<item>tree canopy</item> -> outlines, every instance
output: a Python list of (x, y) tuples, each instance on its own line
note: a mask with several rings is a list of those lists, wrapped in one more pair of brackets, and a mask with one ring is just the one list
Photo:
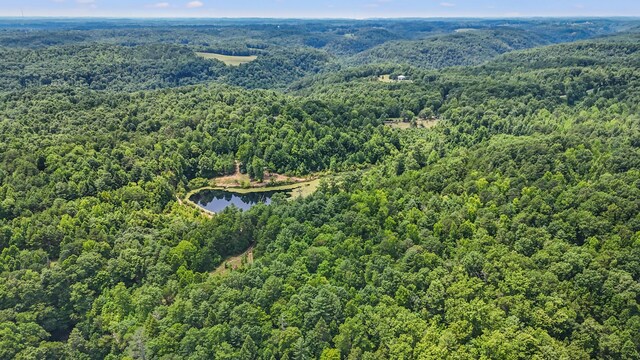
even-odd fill
[[(436, 62), (353, 64), (348, 60), (374, 53), (387, 42), (449, 43), (459, 51), (473, 45), (488, 50), (505, 32), (490, 21), (446, 21), (449, 30), (485, 26), (482, 34), (452, 34), (420, 40), (420, 31), (435, 31), (433, 22), (389, 21), (380, 31), (346, 21), (281, 23), (288, 31), (272, 58), (230, 69), (214, 61), (197, 58), (187, 44), (170, 43), (183, 36), (195, 42), (238, 32), (237, 41), (254, 42), (258, 32), (269, 50), (275, 46), (266, 35), (276, 31), (271, 23), (222, 24), (198, 34), (187, 28), (166, 29), (149, 24), (134, 31), (151, 35), (140, 40), (114, 25), (69, 22), (45, 23), (21, 46), (17, 29), (0, 33), (0, 139), (0, 358), (5, 359), (531, 359), (640, 359), (640, 80), (638, 33), (632, 31), (596, 39), (585, 38), (628, 28), (626, 21), (597, 21), (568, 38), (573, 25), (548, 22), (516, 24), (537, 30), (542, 42), (483, 51), (472, 62), (442, 55)], [(231, 207), (210, 218), (178, 199), (201, 180), (235, 172), (235, 160), (242, 162), (241, 171), (259, 178), (262, 168), (292, 176), (324, 171), (319, 189), (308, 197), (287, 201), (277, 196), (270, 205), (259, 204), (246, 211)], [(212, 273), (227, 258), (253, 246), (255, 261), (225, 275)], [(284, 67), (295, 73), (287, 86), (272, 82)], [(367, 39), (355, 45), (336, 45), (352, 31)], [(407, 74), (411, 82), (382, 82), (377, 76)], [(199, 70), (175, 81), (175, 70), (186, 64)], [(402, 129), (391, 128), (385, 121), (403, 118), (414, 124)], [(233, 77), (255, 70), (267, 74), (235, 81)], [(552, 39), (548, 29), (565, 29)], [(435, 122), (433, 127), (420, 126), (418, 120)], [(397, 54), (415, 51), (402, 45)], [(141, 41), (128, 48), (121, 41)]]

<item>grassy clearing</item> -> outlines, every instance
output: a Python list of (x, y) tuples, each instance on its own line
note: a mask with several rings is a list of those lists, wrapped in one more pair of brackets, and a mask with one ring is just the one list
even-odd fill
[(248, 63), (257, 59), (257, 55), (243, 56), (232, 56), (213, 53), (196, 52), (197, 55), (206, 59), (215, 59), (221, 61), (226, 65), (231, 66), (238, 66), (242, 64)]
[(378, 81), (388, 83), (394, 82), (394, 80), (392, 80), (389, 74), (385, 74), (387, 75), (382, 75), (378, 77)]
[(232, 187), (210, 186), (201, 188), (190, 191), (186, 196), (187, 199), (196, 193), (203, 190), (220, 190), (240, 194), (259, 193), (257, 192), (277, 191), (290, 190), (303, 189), (305, 194), (309, 194), (316, 190), (319, 184), (320, 179), (285, 185), (242, 188)]
[(386, 74), (384, 75), (377, 76), (379, 77), (376, 79), (380, 82), (387, 83), (413, 83), (413, 80), (406, 79), (404, 80), (395, 79), (390, 76), (392, 75)]
[(411, 128), (411, 124), (410, 122), (396, 121), (387, 121), (386, 123), (385, 121), (385, 126), (387, 126), (396, 129), (407, 129)]
[(254, 246), (250, 246), (246, 251), (239, 255), (227, 258), (210, 274), (215, 275), (223, 275), (235, 270), (241, 269), (244, 265), (251, 264), (254, 262), (253, 251)]
[(299, 186), (293, 189), (290, 199), (304, 198), (314, 193), (317, 189), (320, 183), (320, 179), (316, 179), (314, 180), (302, 183), (294, 184)]

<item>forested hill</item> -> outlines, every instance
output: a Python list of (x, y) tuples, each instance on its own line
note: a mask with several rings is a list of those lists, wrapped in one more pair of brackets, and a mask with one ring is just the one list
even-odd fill
[[(640, 359), (640, 80), (638, 34), (627, 34), (506, 53), (481, 65), (430, 69), (394, 64), (375, 64), (305, 77), (290, 94), (269, 90), (250, 90), (223, 84), (167, 84), (148, 90), (171, 70), (145, 65), (144, 48), (191, 60), (177, 44), (145, 44), (128, 55), (117, 44), (73, 44), (0, 50), (14, 57), (0, 65), (61, 75), (59, 82), (13, 86), (18, 77), (1, 74), (4, 85), (0, 100), (0, 359), (275, 359), (372, 360), (395, 359)], [(232, 206), (210, 218), (178, 201), (189, 190), (203, 185), (208, 178), (233, 172), (235, 160), (242, 160), (242, 171), (252, 175), (266, 167), (292, 176), (325, 170), (318, 191), (305, 198), (287, 200), (282, 195), (244, 212)], [(73, 74), (99, 72), (100, 67), (74, 67), (72, 60), (100, 53), (117, 67), (119, 57), (142, 65), (101, 74), (131, 73), (98, 89)], [(253, 246), (254, 262), (222, 276), (213, 272), (225, 259)], [(392, 128), (384, 121), (398, 118), (411, 123), (428, 119), (436, 126)], [(55, 54), (72, 65), (45, 66), (40, 54)], [(377, 76), (404, 72), (412, 82), (381, 82)], [(301, 48), (282, 45), (283, 53), (296, 53)], [(192, 81), (210, 82), (196, 73)]]
[(360, 65), (377, 63), (404, 64), (422, 68), (434, 69), (452, 66), (480, 64), (501, 54), (511, 51), (525, 49), (548, 44), (552, 42), (537, 34), (519, 30), (482, 30), (468, 29), (458, 33), (433, 37), (422, 40), (389, 42), (358, 54), (351, 59), (351, 63)]
[[(205, 21), (169, 20), (138, 23), (128, 20), (79, 21), (75, 20), (26, 20), (21, 22), (3, 19), (0, 25), (0, 92), (31, 87), (63, 85), (101, 90), (131, 91), (156, 89), (215, 82), (251, 88), (285, 89), (299, 80), (365, 64), (407, 64), (423, 68), (438, 68), (482, 63), (503, 53), (515, 50), (612, 34), (637, 26), (633, 21), (599, 19), (587, 20), (439, 20), (375, 20), (361, 21), (343, 20), (325, 21), (297, 20), (245, 21), (217, 20)], [(226, 66), (220, 61), (198, 57), (197, 52), (258, 56), (256, 60), (237, 67)]]
[[(640, 56), (637, 52), (640, 48), (640, 31), (631, 31), (616, 35), (559, 45), (549, 46), (506, 54), (478, 69), (490, 72), (497, 71), (509, 71), (515, 73), (522, 70), (549, 69), (576, 67), (587, 68), (591, 66), (609, 66), (618, 64), (628, 68), (639, 61)], [(468, 67), (467, 71), (472, 69)]]
[[(387, 63), (353, 67), (327, 74), (320, 74), (302, 79), (291, 86), (293, 92), (306, 96), (310, 95), (331, 97), (333, 93), (353, 89), (353, 97), (367, 96), (363, 89), (376, 89), (376, 91), (401, 91), (405, 93), (420, 92), (427, 102), (431, 103), (430, 110), (437, 111), (442, 96), (448, 96), (450, 87), (455, 87), (458, 91), (472, 84), (459, 83), (475, 80), (491, 83), (498, 82), (525, 87), (516, 91), (541, 99), (557, 102), (565, 102), (577, 96), (582, 98), (605, 84), (612, 84), (634, 77), (627, 71), (640, 61), (640, 35), (634, 31), (622, 34), (589, 40), (540, 47), (506, 53), (477, 66), (463, 66), (440, 71), (407, 65)], [(380, 83), (373, 85), (381, 74), (406, 75), (413, 81), (401, 83)], [(489, 95), (484, 91), (479, 91), (474, 95), (472, 91), (467, 95), (479, 99)], [(397, 107), (387, 107), (399, 110), (387, 114), (396, 118), (401, 110)], [(421, 110), (418, 105), (404, 110)], [(561, 77), (569, 81), (560, 82)], [(389, 105), (388, 100), (380, 101)], [(395, 100), (407, 99), (403, 96)], [(520, 80), (527, 77), (526, 83)]]
[[(487, 30), (476, 30), (471, 29), (458, 33), (431, 37), (423, 40), (405, 41), (392, 41), (360, 53), (350, 59), (348, 63), (356, 65), (379, 64), (408, 65), (423, 69), (434, 69), (453, 66), (474, 65), (484, 63), (503, 54), (542, 46), (565, 41), (569, 38), (562, 37), (550, 38), (539, 33), (509, 29)], [(594, 40), (572, 42), (575, 46), (565, 47), (561, 46), (551, 47), (545, 47), (541, 57), (541, 63), (552, 58), (556, 61), (560, 59), (565, 62), (576, 61), (569, 52), (574, 51), (580, 46), (595, 46), (596, 55), (588, 52), (575, 52), (581, 56), (591, 57), (600, 61), (606, 61), (607, 55), (597, 48), (616, 41), (629, 43), (631, 47), (637, 46), (638, 38), (632, 30), (625, 33), (593, 39)], [(552, 53), (558, 49), (557, 55)], [(555, 66), (556, 62), (549, 65)], [(533, 50), (530, 54), (537, 52)]]
[(226, 66), (221, 62), (202, 58), (196, 55), (195, 51), (204, 49), (165, 44), (145, 44), (133, 46), (107, 44), (97, 45), (88, 45), (84, 44), (47, 47), (43, 49), (0, 48), (0, 91), (24, 88), (46, 86), (65, 86), (84, 87), (96, 90), (134, 91), (174, 87), (211, 82), (224, 83), (252, 88), (281, 88), (303, 77), (329, 68), (331, 58), (328, 54), (312, 49), (292, 49), (286, 50), (274, 48), (267, 51), (258, 51), (259, 60), (239, 67)]
[(636, 20), (620, 18), (616, 19), (596, 18), (568, 19), (436, 19), (348, 20), (252, 19), (150, 19), (143, 21), (132, 19), (20, 19), (2, 18), (0, 22), (0, 45), (10, 47), (29, 47), (33, 48), (62, 45), (100, 43), (121, 44), (164, 44), (225, 47), (246, 44), (301, 46), (305, 45), (335, 53), (352, 53), (361, 51), (387, 41), (400, 39), (413, 40), (439, 34), (453, 33), (460, 30), (515, 29), (525, 30), (543, 36), (553, 42), (567, 42), (621, 32), (638, 26)]
[(26, 212), (37, 213), (50, 209), (56, 199), (72, 200), (98, 195), (105, 191), (114, 191), (133, 183), (149, 181), (163, 174), (173, 186), (185, 186), (194, 178), (210, 178), (235, 172), (234, 160), (240, 160), (248, 168), (269, 166), (274, 172), (302, 175), (331, 168), (336, 172), (376, 163), (398, 146), (397, 136), (381, 126), (378, 118), (356, 112), (345, 113), (343, 108), (334, 103), (317, 103), (266, 91), (246, 91), (223, 86), (181, 88), (177, 91), (159, 91), (129, 94), (117, 94), (61, 87), (26, 91), (1, 97), (0, 110), (3, 120), (0, 124), (0, 132), (8, 141), (0, 144), (5, 199), (13, 199), (0, 208), (0, 214), (6, 219), (13, 219)]

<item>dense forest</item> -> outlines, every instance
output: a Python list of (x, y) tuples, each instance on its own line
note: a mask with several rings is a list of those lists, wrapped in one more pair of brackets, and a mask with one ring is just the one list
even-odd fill
[(238, 68), (225, 66), (222, 62), (198, 57), (194, 51), (188, 47), (169, 44), (148, 44), (133, 46), (104, 44), (102, 45), (69, 45), (36, 49), (14, 48), (0, 48), (0, 58), (4, 59), (0, 66), (0, 89), (6, 90), (10, 89), (47, 86), (67, 86), (87, 88), (98, 90), (121, 90), (128, 91), (158, 89), (204, 83), (216, 80), (222, 83), (244, 86), (248, 88), (275, 88), (282, 87), (308, 74), (316, 73), (330, 65), (331, 58), (329, 54), (306, 48), (293, 49), (287, 52), (277, 49), (264, 54), (258, 52), (259, 60)]
[[(624, 20), (515, 20), (383, 21), (221, 20), (217, 24), (152, 21), (0, 20), (0, 333), (0, 359), (607, 359), (640, 359), (640, 41), (639, 22)], [(245, 211), (232, 207), (210, 217), (180, 201), (185, 192), (214, 177), (234, 173), (236, 160), (252, 178), (262, 169), (293, 176), (324, 173), (318, 191), (305, 198), (290, 200), (281, 195)], [(212, 273), (222, 262), (254, 245), (255, 262), (224, 275)], [(256, 61), (235, 67), (194, 55), (196, 51), (259, 56)], [(398, 129), (385, 125), (388, 119), (430, 119), (436, 126)], [(402, 74), (412, 81), (380, 81), (378, 76)]]
[[(497, 20), (421, 21), (401, 20), (357, 21), (308, 21), (294, 20), (275, 22), (269, 21), (238, 23), (231, 20), (207, 21), (148, 21), (141, 24), (123, 20), (89, 22), (69, 19), (65, 20), (40, 20), (26, 25), (7, 19), (0, 24), (0, 91), (39, 86), (60, 85), (105, 90), (137, 91), (216, 82), (250, 88), (285, 90), (293, 83), (319, 73), (325, 75), (338, 70), (369, 64), (413, 65), (423, 68), (438, 68), (482, 63), (508, 51), (613, 34), (639, 26), (635, 21), (596, 19), (576, 21)], [(195, 52), (210, 52), (228, 55), (258, 55), (257, 60), (241, 67), (229, 67), (218, 61), (199, 58)]]
[(357, 55), (353, 61), (358, 64), (382, 63), (401, 64), (409, 64), (421, 68), (438, 68), (465, 65), (474, 65), (482, 63), (499, 55), (510, 51), (531, 48), (537, 46), (548, 44), (547, 40), (531, 32), (519, 30), (485, 30), (465, 29), (457, 33), (430, 37), (423, 40), (390, 42), (375, 47)]

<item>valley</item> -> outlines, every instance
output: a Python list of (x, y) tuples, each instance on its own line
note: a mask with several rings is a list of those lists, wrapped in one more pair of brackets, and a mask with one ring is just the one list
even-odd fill
[[(250, 360), (319, 359), (325, 360), (440, 359), (639, 359), (640, 351), (640, 20), (629, 17), (326, 19), (243, 18), (22, 18), (0, 18), (0, 359), (235, 359)], [(187, 11), (207, 13), (214, 5), (206, 2), (140, 4), (146, 14)], [(45, 5), (98, 11), (121, 2), (49, 2)], [(400, 2), (378, 2), (367, 11), (400, 6)], [(460, 9), (447, 3), (439, 7), (451, 12)]]

